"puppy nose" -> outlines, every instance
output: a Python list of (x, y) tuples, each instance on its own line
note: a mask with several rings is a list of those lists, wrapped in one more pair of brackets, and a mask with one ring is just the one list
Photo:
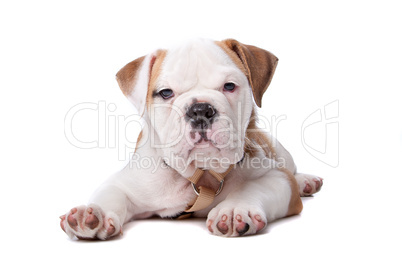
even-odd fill
[(196, 120), (208, 120), (210, 123), (216, 114), (216, 110), (215, 109), (211, 104), (207, 103), (196, 103), (194, 104), (188, 108), (186, 115), (189, 119)]

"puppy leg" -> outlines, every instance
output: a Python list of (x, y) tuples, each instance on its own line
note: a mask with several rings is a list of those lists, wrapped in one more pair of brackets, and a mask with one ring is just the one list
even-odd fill
[(124, 223), (127, 217), (127, 197), (120, 189), (112, 185), (107, 185), (107, 184), (98, 189), (93, 196), (89, 205), (75, 207), (64, 215), (60, 217), (61, 221), (61, 227), (71, 238), (76, 237), (80, 239), (99, 239), (104, 240), (121, 233), (123, 223)]
[(275, 169), (270, 171), (262, 178), (255, 180), (246, 181), (239, 187), (228, 195), (226, 199), (209, 212), (207, 223), (207, 227), (214, 235), (233, 236), (238, 236), (254, 234), (261, 230), (270, 222), (276, 219), (300, 213), (302, 209), (302, 205), (299, 194), (297, 185), (292, 174), (288, 171)]
[(295, 178), (298, 184), (300, 196), (310, 196), (320, 190), (323, 184), (323, 179), (319, 177), (312, 175), (300, 173), (295, 173)]

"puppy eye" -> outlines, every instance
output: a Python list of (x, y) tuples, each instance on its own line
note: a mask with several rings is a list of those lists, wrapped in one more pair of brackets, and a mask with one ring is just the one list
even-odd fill
[(158, 93), (162, 98), (167, 99), (168, 99), (174, 96), (174, 94), (173, 90), (169, 89), (164, 89), (158, 92), (160, 93)]
[(226, 91), (233, 92), (235, 90), (236, 86), (234, 83), (230, 82), (226, 83), (224, 85), (224, 90)]

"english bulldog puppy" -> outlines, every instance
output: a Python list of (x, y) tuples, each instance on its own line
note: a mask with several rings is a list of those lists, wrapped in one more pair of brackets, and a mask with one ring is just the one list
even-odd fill
[(125, 223), (154, 216), (175, 218), (184, 216), (207, 217), (206, 225), (211, 234), (223, 236), (238, 236), (255, 234), (265, 228), (268, 223), (280, 218), (298, 214), (303, 210), (300, 196), (310, 195), (320, 190), (323, 180), (317, 176), (297, 173), (295, 164), (290, 154), (276, 139), (257, 127), (257, 106), (261, 107), (262, 98), (273, 77), (278, 60), (272, 53), (257, 47), (243, 44), (233, 39), (214, 41), (201, 39), (191, 41), (181, 46), (167, 50), (161, 49), (130, 62), (117, 73), (117, 81), (122, 91), (134, 105), (144, 121), (133, 158), (125, 168), (108, 179), (93, 195), (87, 205), (75, 207), (61, 217), (61, 227), (71, 238), (104, 240), (120, 234)]

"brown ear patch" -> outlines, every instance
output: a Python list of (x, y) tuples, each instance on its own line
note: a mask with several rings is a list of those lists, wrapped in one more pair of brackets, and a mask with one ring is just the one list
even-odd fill
[[(256, 104), (261, 108), (262, 97), (270, 84), (278, 62), (278, 58), (271, 53), (267, 51), (257, 47), (249, 45), (245, 45), (233, 39), (227, 39), (217, 43), (220, 47), (224, 49), (233, 60), (234, 53), (240, 61), (251, 86)], [(239, 65), (238, 60), (234, 60), (235, 64)], [(228, 49), (233, 52), (228, 53)]]
[(152, 103), (152, 99), (153, 91), (156, 89), (157, 85), (157, 80), (160, 75), (161, 71), (162, 65), (166, 56), (167, 52), (166, 50), (158, 50), (155, 55), (153, 59), (152, 68), (150, 71), (150, 79), (148, 87), (148, 91), (147, 96), (146, 103), (148, 107)]
[(149, 106), (152, 100), (151, 96), (157, 82), (157, 79), (160, 74), (162, 64), (166, 55), (166, 50), (158, 50), (148, 55), (140, 58), (139, 58), (127, 64), (116, 74), (116, 78), (123, 93), (133, 103), (140, 115), (144, 115), (145, 108)]
[(215, 43), (222, 49), (225, 51), (225, 52), (231, 59), (236, 65), (247, 77), (248, 79), (249, 74), (248, 70), (245, 69), (245, 67), (240, 58), (234, 50), (229, 46), (227, 44), (225, 41), (216, 41)]
[(137, 73), (141, 66), (145, 58), (145, 56), (143, 56), (127, 64), (116, 74), (116, 78), (119, 85), (124, 95), (126, 96), (130, 95), (130, 94), (134, 87)]

